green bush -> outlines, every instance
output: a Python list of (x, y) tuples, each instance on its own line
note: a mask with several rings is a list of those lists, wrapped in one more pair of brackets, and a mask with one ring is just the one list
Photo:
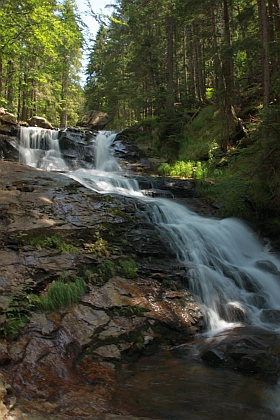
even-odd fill
[(86, 290), (86, 285), (83, 279), (78, 276), (75, 281), (72, 281), (68, 283), (63, 282), (62, 280), (58, 280), (53, 283), (48, 290), (47, 295), (40, 298), (39, 302), (43, 309), (48, 310), (53, 310), (58, 309), (63, 307), (67, 307), (77, 302), (80, 297)]

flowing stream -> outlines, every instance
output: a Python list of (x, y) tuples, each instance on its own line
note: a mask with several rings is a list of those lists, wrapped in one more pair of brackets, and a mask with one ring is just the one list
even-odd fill
[[(21, 135), (20, 154), (20, 162), (49, 170), (67, 171), (68, 176), (89, 188), (102, 194), (119, 194), (135, 198), (136, 203), (145, 203), (148, 217), (163, 238), (176, 253), (181, 266), (185, 269), (191, 292), (201, 304), (204, 311), (210, 333), (244, 324), (252, 325), (279, 332), (280, 327), (270, 314), (280, 312), (280, 280), (279, 276), (280, 264), (278, 256), (270, 252), (268, 245), (258, 240), (254, 232), (245, 224), (239, 220), (231, 218), (221, 219), (201, 217), (173, 200), (162, 198), (154, 198), (143, 195), (136, 180), (128, 178), (111, 151), (111, 146), (115, 138), (115, 134), (101, 132), (97, 135), (95, 143), (95, 168), (69, 171), (60, 154), (56, 132), (48, 130), (54, 137), (46, 139), (42, 134), (42, 129), (28, 129), (24, 128)], [(223, 389), (236, 380), (232, 376), (225, 382), (216, 374), (216, 390), (209, 390), (209, 398), (217, 392), (219, 400), (223, 399)], [(172, 419), (184, 419), (185, 405), (181, 403), (179, 411), (174, 410), (174, 401), (165, 409), (177, 414), (164, 416), (160, 413), (161, 418)], [(223, 410), (214, 417), (193, 413), (192, 419), (217, 418), (239, 418), (247, 413), (240, 408), (237, 415), (227, 416)], [(171, 381), (172, 367), (168, 379), (173, 383), (168, 388), (166, 384), (157, 386), (164, 388), (165, 395), (173, 391), (176, 382), (179, 394), (187, 383), (178, 379)], [(267, 417), (262, 408), (262, 400), (254, 404), (254, 408), (249, 404), (254, 413), (260, 412), (259, 419), (278, 418), (276, 417)], [(159, 368), (158, 358), (151, 362), (153, 367), (148, 368), (151, 377)], [(139, 387), (139, 393), (145, 401), (151, 399), (151, 395)], [(254, 390), (249, 387), (245, 378), (242, 382), (254, 401)], [(201, 374), (202, 380), (196, 385), (201, 388), (208, 373)], [(135, 391), (137, 387), (132, 379), (129, 384)], [(140, 366), (138, 374), (148, 369)], [(161, 399), (155, 392), (153, 399)], [(196, 408), (201, 403), (192, 402)], [(168, 364), (163, 356), (162, 364)], [(190, 369), (185, 362), (184, 370)], [(242, 404), (240, 395), (238, 404)], [(279, 403), (274, 403), (278, 410)], [(235, 388), (233, 383), (232, 387), (233, 393)], [(168, 375), (167, 370), (163, 375)], [(132, 376), (136, 376), (135, 371)]]
[[(95, 143), (95, 169), (81, 169), (66, 172), (69, 176), (88, 188), (103, 194), (119, 194), (135, 198), (139, 202), (144, 202), (147, 206), (147, 216), (158, 230), (163, 238), (176, 253), (181, 266), (185, 268), (190, 290), (203, 307), (207, 321), (209, 330), (214, 331), (233, 326), (240, 322), (280, 331), (280, 327), (275, 322), (271, 323), (269, 313), (280, 310), (280, 259), (269, 251), (268, 246), (258, 241), (253, 231), (241, 221), (233, 218), (219, 219), (202, 217), (191, 211), (187, 207), (169, 199), (148, 197), (142, 194), (135, 179), (127, 177), (112, 154), (111, 146), (117, 134), (103, 132), (97, 135)], [(34, 128), (22, 128), (20, 142), (20, 162), (47, 170), (67, 171), (67, 167), (60, 154), (57, 131)]]

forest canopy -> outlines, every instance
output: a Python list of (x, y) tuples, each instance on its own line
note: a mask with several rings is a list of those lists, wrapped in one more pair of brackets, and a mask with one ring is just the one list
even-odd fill
[(211, 102), (215, 103), (223, 115), (228, 126), (232, 125), (233, 113), (238, 113), (246, 90), (253, 89), (260, 94), (260, 106), (265, 108), (278, 103), (280, 88), (279, 80), (280, 58), (280, 8), (278, 0), (202, 0), (198, 1), (188, 0), (116, 0), (110, 8), (110, 16), (97, 15), (88, 0), (88, 13), (100, 23), (99, 30), (87, 51), (88, 61), (86, 72), (87, 81), (84, 88), (81, 84), (80, 75), (82, 64), (83, 49), (85, 45), (84, 24), (78, 12), (75, 0), (20, 0), (0, 0), (0, 105), (17, 114), (19, 119), (24, 121), (35, 113), (44, 116), (58, 126), (62, 127), (75, 122), (79, 113), (84, 110), (95, 109), (106, 112), (114, 117), (116, 129), (125, 127), (145, 118), (159, 115), (178, 107), (191, 108)]
[(0, 105), (17, 115), (19, 120), (25, 121), (34, 114), (44, 116), (57, 126), (65, 127), (69, 122), (73, 124), (77, 119), (78, 113), (83, 103), (83, 90), (80, 84), (79, 71), (80, 73), (84, 38), (82, 29), (83, 23), (78, 14), (75, 0), (64, 0), (60, 2), (53, 0), (24, 0), (20, 1), (10, 0), (0, 0)]
[(280, 5), (278, 0), (199, 0), (117, 0), (111, 18), (101, 25), (89, 55), (89, 61), (87, 69), (86, 107), (104, 110), (117, 117), (120, 128), (147, 117), (158, 115), (166, 110), (179, 106), (187, 108), (196, 107), (213, 101), (222, 112), (228, 125), (232, 123), (232, 111), (238, 113), (246, 90), (253, 89), (258, 92), (260, 107), (267, 107), (278, 102), (280, 90), (279, 78), (280, 62)]

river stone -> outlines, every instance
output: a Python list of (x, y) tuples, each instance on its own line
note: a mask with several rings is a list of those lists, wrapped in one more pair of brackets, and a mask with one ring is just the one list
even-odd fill
[(261, 321), (270, 323), (277, 324), (279, 325), (280, 321), (280, 310), (276, 310), (264, 309), (260, 317)]
[(212, 365), (219, 366), (224, 366), (240, 370), (241, 371), (266, 374), (271, 376), (280, 374), (280, 336), (276, 333), (256, 327), (245, 326), (236, 328), (230, 332), (226, 331), (218, 334), (212, 338), (207, 340), (201, 347), (199, 357), (204, 361)]

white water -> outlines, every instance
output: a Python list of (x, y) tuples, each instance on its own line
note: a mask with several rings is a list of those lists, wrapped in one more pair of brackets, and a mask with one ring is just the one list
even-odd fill
[(58, 139), (58, 131), (55, 130), (43, 129), (35, 127), (21, 127), (20, 132), (19, 157), (19, 162), (30, 166), (40, 168), (49, 171), (66, 171), (68, 168), (61, 156)]
[(209, 328), (212, 331), (236, 325), (238, 321), (274, 330), (280, 330), (276, 323), (270, 323), (263, 317), (264, 311), (271, 310), (280, 311), (280, 262), (278, 257), (270, 253), (266, 246), (259, 242), (254, 234), (245, 224), (238, 220), (230, 218), (221, 220), (199, 216), (185, 207), (169, 199), (147, 197), (142, 194), (136, 181), (125, 177), (109, 149), (116, 135), (98, 134), (96, 141), (96, 162), (95, 169), (81, 169), (68, 173), (69, 177), (73, 178), (85, 186), (100, 193), (119, 194), (134, 197), (138, 201), (146, 203), (148, 208), (147, 215), (165, 240), (176, 253), (181, 264), (185, 268), (190, 290), (201, 304), (204, 309)]

